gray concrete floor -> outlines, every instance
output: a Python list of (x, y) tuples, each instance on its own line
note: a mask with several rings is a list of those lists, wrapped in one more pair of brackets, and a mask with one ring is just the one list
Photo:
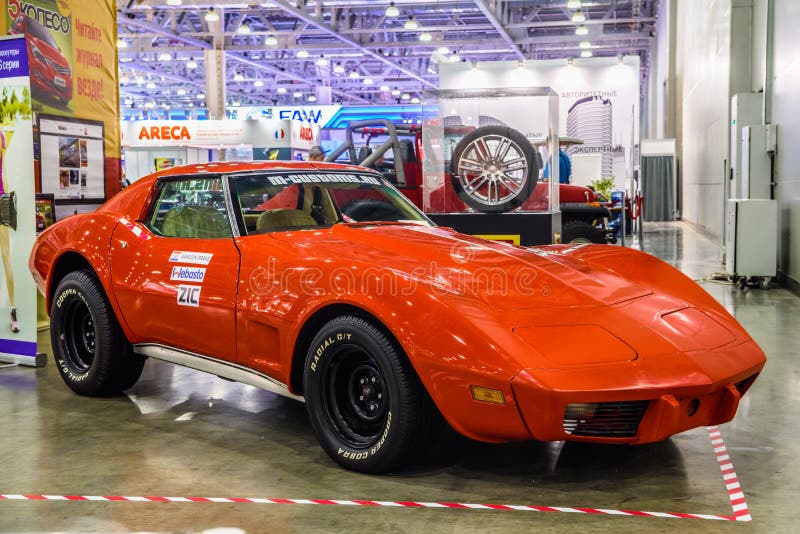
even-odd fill
[[(445, 452), (410, 471), (379, 477), (346, 472), (332, 463), (318, 447), (301, 404), (249, 387), (150, 360), (140, 381), (126, 396), (105, 399), (79, 398), (63, 384), (52, 362), (44, 369), (0, 368), (0, 494), (125, 495), (347, 499), (523, 504), (731, 515), (731, 508), (706, 430), (699, 428), (654, 445), (618, 447), (555, 443), (519, 443), (493, 446), (454, 439)], [(743, 401), (736, 419), (721, 428), (751, 510), (753, 523), (509, 511), (392, 508), (273, 504), (155, 503), (0, 501), (0, 531), (50, 532), (55, 531), (198, 531), (224, 526), (249, 532), (397, 532), (518, 532), (535, 530), (604, 531), (612, 530), (663, 531), (670, 530), (787, 532), (796, 529), (800, 415), (794, 411), (800, 399), (800, 300), (783, 289), (740, 291), (725, 285), (707, 283), (703, 285), (734, 314), (766, 351), (769, 364)], [(683, 224), (648, 224), (644, 249), (671, 262), (695, 279), (722, 269), (715, 246)], [(39, 341), (50, 349), (45, 332)]]

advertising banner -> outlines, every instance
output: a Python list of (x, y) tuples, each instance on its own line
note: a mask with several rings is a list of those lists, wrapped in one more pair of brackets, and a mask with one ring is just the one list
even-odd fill
[[(112, 0), (1, 0), (0, 29), (5, 34), (23, 35), (27, 38), (37, 167), (37, 182), (41, 193), (53, 193), (56, 199), (92, 200), (101, 201), (119, 191), (121, 178), (118, 111), (119, 101), (116, 48), (116, 2)], [(83, 126), (91, 130), (92, 136), (80, 134)]]
[(27, 267), (28, 259), (36, 234), (31, 95), (28, 73), (29, 69), (26, 41), (23, 37), (1, 37), (0, 42), (0, 254), (2, 261), (0, 265), (0, 361), (32, 365), (37, 365), (36, 322), (36, 289)]

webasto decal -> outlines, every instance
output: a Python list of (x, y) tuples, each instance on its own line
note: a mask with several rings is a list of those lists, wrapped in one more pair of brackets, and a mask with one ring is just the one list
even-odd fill
[(202, 283), (205, 277), (206, 269), (201, 267), (189, 267), (177, 266), (172, 269), (170, 280), (177, 281), (189, 281)]
[(341, 174), (329, 173), (331, 174), (294, 174), (283, 176), (270, 176), (268, 179), (272, 185), (283, 185), (305, 183), (348, 183), (378, 185), (382, 183), (379, 178), (363, 175)]

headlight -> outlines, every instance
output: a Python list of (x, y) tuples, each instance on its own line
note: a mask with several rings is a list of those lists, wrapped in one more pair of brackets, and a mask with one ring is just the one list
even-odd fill
[(32, 55), (38, 60), (41, 62), (46, 62), (44, 55), (43, 55), (35, 44), (31, 41), (30, 43), (31, 51)]

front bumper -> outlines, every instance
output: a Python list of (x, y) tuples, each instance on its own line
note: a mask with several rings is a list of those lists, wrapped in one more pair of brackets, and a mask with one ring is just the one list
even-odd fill
[[(736, 348), (749, 363), (741, 366), (726, 376), (715, 379), (698, 373), (681, 376), (661, 376), (642, 369), (629, 369), (627, 373), (621, 373), (621, 366), (617, 365), (594, 369), (552, 370), (529, 369), (519, 372), (512, 381), (512, 389), (523, 420), (532, 437), (542, 441), (583, 441), (613, 443), (646, 443), (660, 441), (670, 436), (696, 427), (721, 424), (731, 420), (735, 416), (741, 397), (752, 384), (764, 365), (764, 355), (752, 341)], [(565, 416), (568, 405), (603, 406), (605, 410), (600, 418), (593, 421), (591, 413), (583, 419)], [(642, 401), (646, 402), (644, 409), (636, 415), (638, 423), (632, 421), (632, 412), (624, 407), (636, 405)], [(576, 387), (581, 385), (575, 373), (589, 376), (594, 388)], [(625, 428), (628, 432), (621, 432), (622, 423), (629, 424)]]

